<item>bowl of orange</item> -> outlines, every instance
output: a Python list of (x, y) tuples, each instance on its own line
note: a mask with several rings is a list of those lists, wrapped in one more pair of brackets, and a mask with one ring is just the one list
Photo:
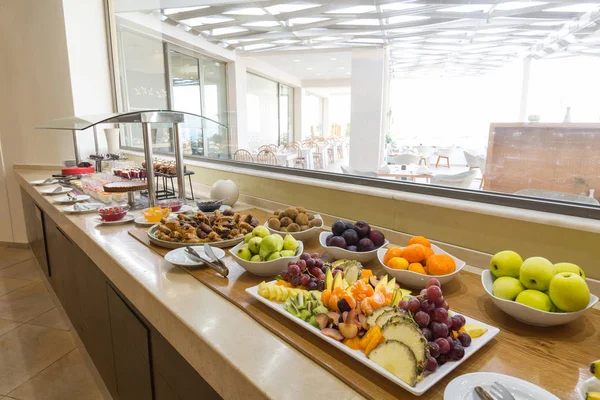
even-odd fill
[(449, 254), (422, 236), (416, 236), (410, 239), (406, 247), (400, 247), (380, 248), (377, 253), (378, 259), (388, 274), (395, 278), (400, 284), (413, 288), (420, 289), (425, 288), (428, 280), (435, 277), (442, 285), (452, 280), (467, 263)]

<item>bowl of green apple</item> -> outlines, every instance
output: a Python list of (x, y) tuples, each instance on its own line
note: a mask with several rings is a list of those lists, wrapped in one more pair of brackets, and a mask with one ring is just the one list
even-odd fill
[(491, 258), (490, 269), (483, 271), (481, 279), (483, 287), (493, 303), (503, 311), (518, 320), (526, 324), (543, 327), (560, 325), (568, 323), (578, 318), (598, 302), (598, 297), (590, 293), (583, 270), (575, 264), (564, 262), (554, 264), (544, 257), (531, 257), (523, 260), (517, 252), (507, 250), (499, 252)]
[(284, 271), (289, 263), (297, 260), (304, 250), (303, 243), (290, 235), (286, 235), (285, 238), (277, 234), (271, 234), (266, 226), (258, 226), (251, 232), (246, 235), (243, 242), (241, 242), (230, 250), (230, 252), (235, 261), (247, 271), (255, 275), (262, 276), (274, 276)]

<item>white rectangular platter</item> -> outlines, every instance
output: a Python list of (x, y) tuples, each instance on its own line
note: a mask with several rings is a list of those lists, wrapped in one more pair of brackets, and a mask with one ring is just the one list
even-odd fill
[(476, 323), (487, 328), (487, 332), (481, 337), (472, 339), (471, 345), (465, 349), (465, 353), (464, 358), (459, 361), (449, 361), (437, 369), (437, 371), (427, 376), (413, 388), (374, 362), (368, 359), (366, 355), (360, 350), (353, 350), (342, 343), (324, 335), (319, 330), (308, 323), (292, 315), (283, 308), (283, 303), (279, 303), (271, 301), (263, 297), (258, 294), (258, 285), (245, 290), (256, 299), (284, 316), (328, 342), (332, 345), (395, 383), (414, 395), (420, 396), (432, 387), (443, 378), (465, 361), (473, 354), (480, 349), (494, 337), (499, 333), (499, 329), (476, 320), (462, 314), (465, 318), (467, 323)]

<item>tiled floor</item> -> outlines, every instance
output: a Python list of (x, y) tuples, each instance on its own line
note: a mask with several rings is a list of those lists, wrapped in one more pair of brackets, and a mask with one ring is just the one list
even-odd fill
[(63, 309), (47, 288), (40, 271), (29, 250), (0, 247), (0, 400), (10, 399), (25, 400), (77, 400), (81, 399), (100, 400), (107, 399), (106, 394), (98, 387), (86, 362), (85, 350), (78, 343)]

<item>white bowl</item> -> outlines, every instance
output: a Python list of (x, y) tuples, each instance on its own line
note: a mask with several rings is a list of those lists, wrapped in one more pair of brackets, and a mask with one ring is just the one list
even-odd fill
[(600, 391), (600, 381), (597, 377), (592, 377), (580, 383), (576, 386), (576, 391), (579, 396), (579, 400), (586, 400), (586, 392), (596, 392)]
[[(268, 228), (271, 234), (278, 234), (284, 237), (289, 234), (297, 240), (306, 241), (314, 237), (316, 237), (318, 233), (322, 228), (323, 224), (319, 227), (312, 227), (307, 230), (299, 232), (285, 232), (279, 231), (269, 228), (267, 220), (264, 225)], [(315, 215), (315, 219), (319, 219), (323, 222), (321, 215)]]
[[(336, 259), (349, 259), (358, 261), (362, 263), (366, 263), (376, 258), (377, 256), (378, 249), (366, 252), (359, 252), (351, 251), (337, 247), (331, 246), (326, 246), (326, 238), (332, 233), (325, 231), (320, 233), (319, 239), (321, 246), (326, 249), (329, 254)], [(389, 242), (386, 239), (381, 248), (386, 246)]]
[(417, 289), (422, 289), (426, 287), (426, 284), (430, 279), (435, 278), (443, 285), (452, 280), (463, 268), (466, 264), (465, 262), (455, 257), (433, 244), (431, 244), (431, 248), (434, 252), (434, 254), (446, 254), (455, 260), (456, 267), (455, 271), (449, 274), (443, 275), (426, 275), (407, 270), (400, 270), (387, 267), (384, 263), (384, 257), (388, 249), (386, 248), (382, 248), (378, 249), (377, 256), (380, 263), (389, 275), (395, 278), (397, 282), (401, 284), (401, 286), (406, 286)]
[(544, 327), (566, 324), (576, 319), (585, 313), (589, 309), (593, 307), (598, 301), (598, 297), (590, 293), (590, 300), (587, 307), (582, 311), (564, 313), (548, 312), (543, 311), (512, 301), (502, 299), (493, 295), (493, 283), (495, 279), (490, 270), (484, 270), (481, 279), (483, 287), (494, 304), (507, 314), (520, 321), (526, 324)]
[(236, 255), (236, 251), (244, 245), (243, 241), (229, 250), (235, 261), (239, 264), (247, 271), (255, 275), (262, 276), (274, 276), (279, 274), (285, 270), (289, 262), (298, 260), (304, 249), (302, 241), (298, 241), (299, 245), (296, 251), (296, 256), (284, 257), (275, 260), (260, 262), (251, 262), (240, 258)]

